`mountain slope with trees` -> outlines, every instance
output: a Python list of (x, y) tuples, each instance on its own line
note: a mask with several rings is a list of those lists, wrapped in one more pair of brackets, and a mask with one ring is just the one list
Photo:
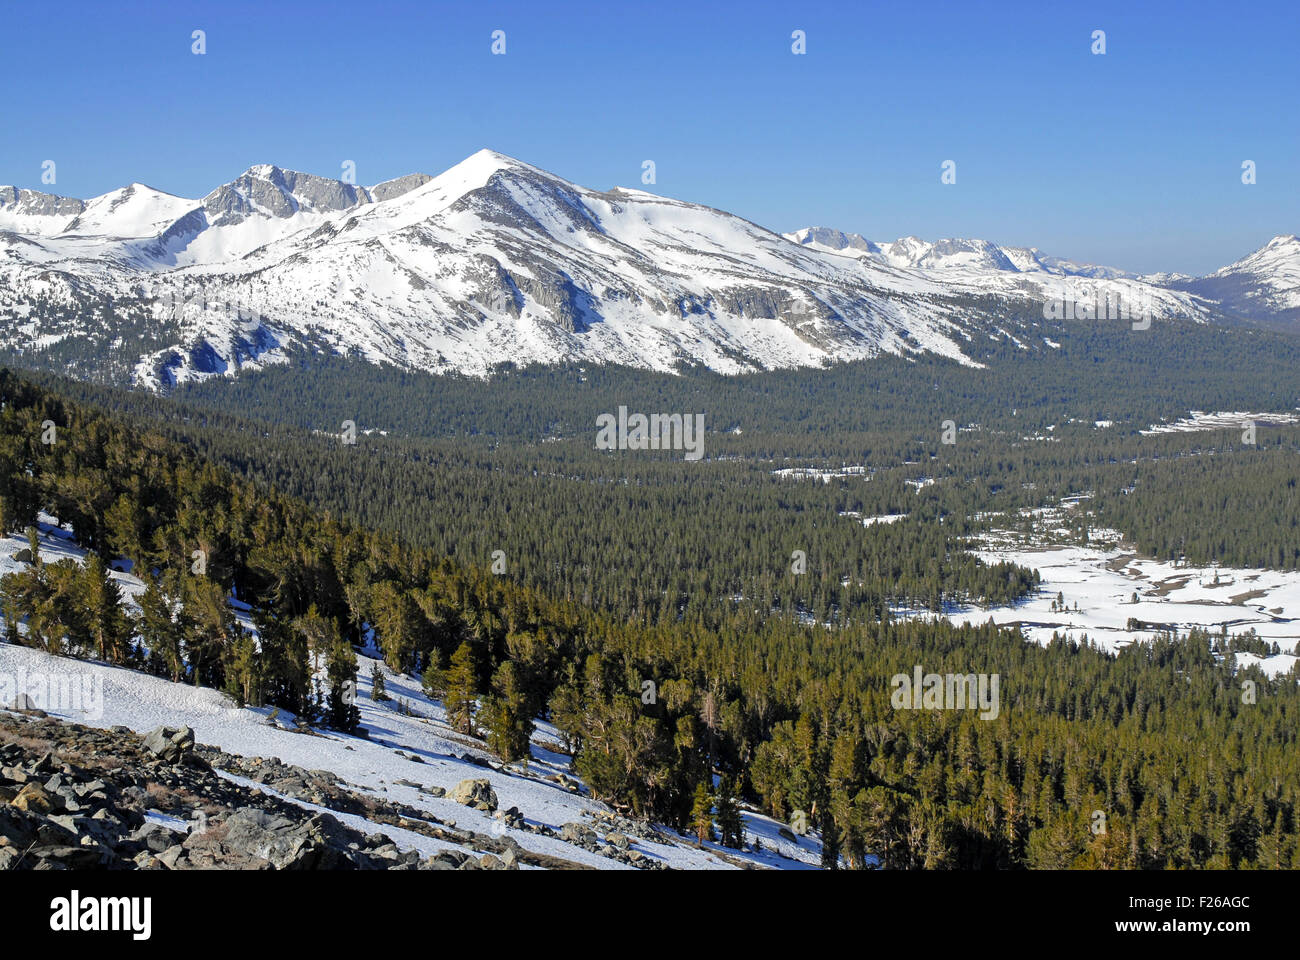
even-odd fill
[[(570, 743), (576, 769), (598, 797), (685, 828), (698, 816), (697, 789), (718, 773), (735, 778), (734, 790), (784, 819), (804, 820), (821, 834), (828, 864), (864, 865), (869, 853), (890, 867), (1206, 867), (1296, 865), (1296, 677), (1270, 679), (1216, 651), (1217, 639), (1197, 632), (1107, 654), (1074, 644), (1028, 645), (1012, 630), (884, 619), (812, 626), (784, 616), (707, 625), (694, 619), (635, 624), (325, 514), (270, 489), (243, 480), (170, 440), (49, 392), (7, 371), (0, 374), (0, 507), (9, 530), (30, 526), (41, 509), (71, 524), (79, 540), (102, 557), (125, 556), (156, 579), (149, 652), (85, 628), (79, 618), (100, 593), (89, 571), (77, 586), (44, 569), (4, 581), (4, 600), (13, 640), (18, 620), (43, 626), (24, 641), (125, 662), (221, 688), (249, 702), (301, 705), (309, 650), (335, 657), (346, 675), (349, 648), (370, 623), (390, 670), (419, 673), (459, 708), (466, 728), (484, 726), (504, 756), (533, 717), (546, 713)], [(920, 663), (931, 673), (997, 673), (1002, 679), (1002, 709), (992, 722), (967, 711), (902, 711), (890, 705), (890, 679)], [(231, 590), (250, 605), (265, 636), (257, 657), (215, 609)], [(166, 624), (162, 608), (184, 598), (185, 618)], [(195, 551), (205, 555), (204, 573), (194, 573)], [(1259, 695), (1242, 696), (1246, 679)]]

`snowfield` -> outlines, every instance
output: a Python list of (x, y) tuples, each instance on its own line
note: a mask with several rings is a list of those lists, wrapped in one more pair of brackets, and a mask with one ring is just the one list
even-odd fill
[(1174, 433), (1202, 432), (1228, 429), (1243, 430), (1252, 423), (1261, 423), (1273, 425), (1282, 425), (1296, 423), (1300, 418), (1293, 414), (1287, 413), (1215, 412), (1191, 411), (1191, 416), (1171, 423), (1152, 424), (1149, 429), (1138, 431), (1143, 435)]
[[(1034, 595), (1016, 605), (985, 608), (973, 605), (945, 610), (944, 617), (954, 624), (988, 622), (1019, 626), (1026, 639), (1045, 644), (1055, 635), (1079, 641), (1086, 637), (1107, 650), (1150, 638), (1162, 629), (1176, 628), (1182, 634), (1197, 626), (1217, 632), (1224, 627), (1233, 635), (1253, 630), (1264, 640), (1277, 643), (1282, 653), (1266, 657), (1237, 652), (1239, 663), (1258, 663), (1270, 675), (1285, 675), (1297, 661), (1297, 643), (1300, 639), (1300, 571), (1186, 566), (1142, 558), (1118, 548), (1106, 550), (1081, 546), (1038, 546), (991, 542), (975, 554), (988, 563), (1007, 561), (1039, 571), (1043, 583)], [(1154, 626), (1138, 630), (1128, 628), (1130, 617)], [(1065, 609), (1052, 611), (1058, 594), (1063, 595)]]

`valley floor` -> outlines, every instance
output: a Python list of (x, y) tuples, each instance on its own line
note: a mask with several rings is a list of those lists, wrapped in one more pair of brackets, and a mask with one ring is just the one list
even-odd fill
[[(1038, 545), (1019, 543), (1009, 538), (991, 538), (976, 554), (987, 563), (1007, 561), (1040, 571), (1041, 589), (1018, 604), (985, 608), (977, 605), (954, 606), (943, 614), (953, 624), (988, 622), (1019, 626), (1027, 640), (1047, 644), (1054, 635), (1081, 642), (1085, 637), (1104, 648), (1113, 649), (1149, 638), (1160, 630), (1176, 629), (1182, 634), (1195, 627), (1237, 635), (1252, 630), (1270, 644), (1276, 642), (1282, 652), (1268, 656), (1237, 652), (1239, 664), (1257, 663), (1270, 675), (1286, 674), (1297, 661), (1297, 645), (1300, 641), (1300, 571), (1189, 566), (1142, 558), (1119, 547), (1104, 549), (1074, 545)], [(1131, 618), (1144, 624), (1139, 630), (1128, 626)]]

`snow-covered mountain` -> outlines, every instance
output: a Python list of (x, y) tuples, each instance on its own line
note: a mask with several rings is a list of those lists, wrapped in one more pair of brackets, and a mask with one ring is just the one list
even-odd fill
[(896, 267), (933, 271), (1005, 272), (1108, 279), (1125, 278), (1134, 279), (1136, 275), (1109, 267), (1077, 263), (1044, 254), (1036, 248), (1002, 247), (987, 240), (973, 239), (947, 239), (931, 242), (910, 236), (886, 244), (868, 240), (857, 234), (850, 234), (824, 227), (812, 227), (785, 234), (787, 239), (805, 246), (839, 254), (870, 259)]
[[(810, 227), (783, 236), (807, 248), (924, 273), (945, 280), (954, 288), (995, 290), (1005, 287), (1009, 274), (1025, 278), (1081, 278), (1115, 282), (1103, 288), (1192, 293), (1198, 306), (1224, 319), (1288, 326), (1300, 319), (1300, 236), (1279, 235), (1259, 250), (1207, 276), (1200, 278), (1174, 272), (1140, 275), (1112, 267), (1076, 262), (1044, 254), (1036, 248), (1005, 247), (980, 239), (946, 239), (930, 242), (911, 236), (887, 243), (824, 227)], [(1158, 305), (1170, 303), (1160, 294), (1150, 293)]]
[(1271, 322), (1285, 326), (1294, 326), (1300, 319), (1300, 237), (1280, 234), (1259, 250), (1203, 278), (1173, 277), (1164, 283), (1168, 287), (1185, 291), (1215, 302), (1228, 314), (1248, 320)]
[(260, 164), (199, 200), (176, 197), (137, 183), (87, 201), (0, 186), (0, 349), (85, 376), (157, 386), (273, 363), (302, 346), (409, 368), (482, 374), (501, 361), (621, 363), (666, 371), (686, 361), (729, 373), (926, 351), (977, 364), (985, 341), (1005, 338), (1028, 350), (1042, 347), (1037, 325), (1047, 301), (1095, 302), (1122, 298), (1166, 319), (1213, 320), (1218, 308), (1193, 292), (986, 241), (902, 239), (885, 245), (820, 227), (782, 236), (723, 211), (630, 189), (591, 190), (486, 149), (433, 178), (418, 174), (366, 187)]

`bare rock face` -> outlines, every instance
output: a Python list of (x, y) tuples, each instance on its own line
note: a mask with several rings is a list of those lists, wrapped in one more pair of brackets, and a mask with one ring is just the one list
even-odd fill
[(276, 218), (287, 218), (300, 211), (324, 213), (346, 211), (370, 202), (371, 198), (366, 188), (314, 175), (285, 170), (272, 165), (259, 165), (251, 168), (235, 180), (218, 188), (204, 198), (203, 204), (210, 222), (216, 225), (232, 225), (259, 213)]
[(378, 184), (368, 190), (374, 202), (382, 202), (405, 194), (423, 185), (433, 179), (429, 175), (421, 173), (414, 173)]
[(31, 216), (73, 217), (83, 212), (85, 208), (85, 201), (9, 186), (0, 186), (0, 209), (6, 209), (14, 213)]

